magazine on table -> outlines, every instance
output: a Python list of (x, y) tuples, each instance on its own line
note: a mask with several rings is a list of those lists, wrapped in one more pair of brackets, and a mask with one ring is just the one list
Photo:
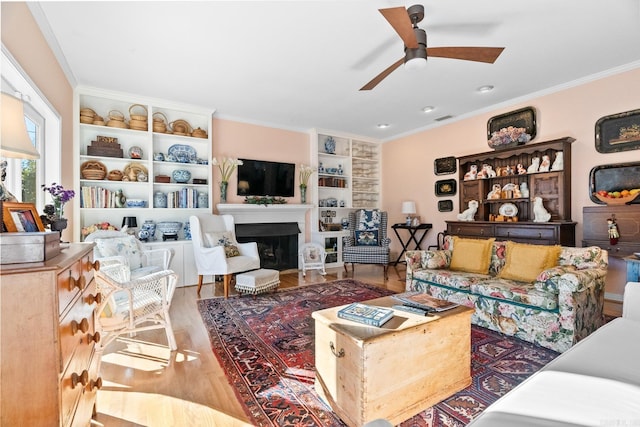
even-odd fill
[(339, 310), (337, 314), (339, 318), (350, 320), (373, 326), (380, 327), (394, 316), (393, 310), (386, 308), (367, 305), (360, 303), (353, 303)]
[(435, 298), (424, 293), (416, 292), (404, 292), (406, 293), (392, 295), (393, 298), (401, 302), (402, 304), (419, 308), (425, 310), (439, 312), (451, 309), (459, 306), (459, 304), (452, 302)]

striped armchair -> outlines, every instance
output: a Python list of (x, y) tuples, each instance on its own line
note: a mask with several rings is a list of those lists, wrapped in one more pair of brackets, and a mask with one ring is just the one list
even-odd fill
[(383, 264), (385, 281), (388, 277), (388, 267), (390, 255), (389, 245), (391, 240), (387, 236), (387, 227), (388, 221), (387, 212), (376, 210), (358, 210), (349, 214), (349, 236), (344, 239), (343, 256), (344, 269), (348, 272), (346, 263), (351, 263), (353, 273), (355, 263), (364, 264)]

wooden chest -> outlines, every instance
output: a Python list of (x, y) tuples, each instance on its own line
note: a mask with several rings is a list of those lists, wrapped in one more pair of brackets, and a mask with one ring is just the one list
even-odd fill
[[(314, 312), (312, 316), (315, 320), (315, 338), (316, 390), (348, 426), (360, 426), (377, 419), (385, 419), (395, 425), (428, 408), (467, 386), (471, 383), (470, 361), (471, 336), (470, 318), (473, 310), (466, 307), (460, 307), (428, 317), (396, 310), (394, 318), (380, 328), (372, 327), (337, 318), (337, 312), (342, 306)], [(365, 302), (367, 304), (389, 307), (397, 302), (389, 296)]]
[[(591, 206), (583, 208), (583, 246), (598, 246), (608, 251), (610, 257), (623, 258), (631, 255), (635, 252), (640, 252), (640, 205), (623, 205), (619, 206)], [(620, 236), (616, 245), (612, 245), (609, 240), (607, 218), (615, 217)]]

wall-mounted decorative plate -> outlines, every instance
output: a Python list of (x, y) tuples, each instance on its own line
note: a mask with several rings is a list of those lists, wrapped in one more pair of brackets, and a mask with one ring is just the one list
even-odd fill
[(453, 211), (453, 201), (451, 200), (442, 200), (438, 201), (438, 211), (443, 212), (449, 212)]
[(442, 180), (436, 181), (435, 186), (435, 195), (439, 197), (450, 196), (455, 195), (457, 190), (457, 183), (455, 179), (448, 179), (446, 180)]
[(595, 146), (597, 151), (601, 153), (608, 153), (640, 149), (640, 109), (611, 115), (600, 118), (596, 123), (595, 128)]
[(456, 158), (452, 156), (441, 158), (435, 159), (434, 164), (434, 173), (437, 175), (443, 175), (455, 173), (457, 170), (457, 165)]

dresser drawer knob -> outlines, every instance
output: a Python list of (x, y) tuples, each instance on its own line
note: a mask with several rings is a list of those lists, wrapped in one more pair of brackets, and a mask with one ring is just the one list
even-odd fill
[(92, 263), (91, 262), (87, 263), (87, 271), (91, 271), (92, 269), (96, 271), (99, 271), (100, 269), (100, 262), (101, 261), (97, 260)]
[(70, 276), (69, 279), (69, 284), (68, 289), (69, 291), (73, 291), (76, 287), (81, 290), (86, 286), (86, 280), (84, 276), (82, 276), (78, 279), (76, 279), (72, 276)]
[(101, 377), (99, 377), (95, 380), (91, 380), (88, 387), (89, 391), (92, 391), (96, 389), (101, 389), (102, 387), (102, 381)]
[(77, 321), (73, 320), (72, 319), (71, 324), (72, 334), (75, 335), (78, 331), (79, 330), (83, 332), (81, 333), (86, 333), (89, 329), (89, 324), (88, 319), (84, 318), (78, 323)]
[(103, 299), (102, 294), (99, 292), (95, 294), (96, 295), (90, 294), (88, 295), (87, 300), (88, 304), (95, 304), (93, 303), (101, 304)]
[(333, 342), (330, 342), (330, 349), (333, 354), (336, 358), (340, 358), (344, 357), (345, 354), (344, 349), (340, 349), (337, 353), (335, 347), (335, 346)]
[(73, 373), (72, 372), (71, 378), (72, 384), (72, 388), (74, 388), (80, 383), (84, 386), (86, 386), (89, 382), (89, 375), (87, 370), (83, 370), (81, 374)]
[(89, 344), (92, 342), (90, 341), (95, 341), (96, 344), (99, 343), (101, 337), (99, 332), (96, 332), (93, 334), (88, 333), (87, 336), (87, 344)]

